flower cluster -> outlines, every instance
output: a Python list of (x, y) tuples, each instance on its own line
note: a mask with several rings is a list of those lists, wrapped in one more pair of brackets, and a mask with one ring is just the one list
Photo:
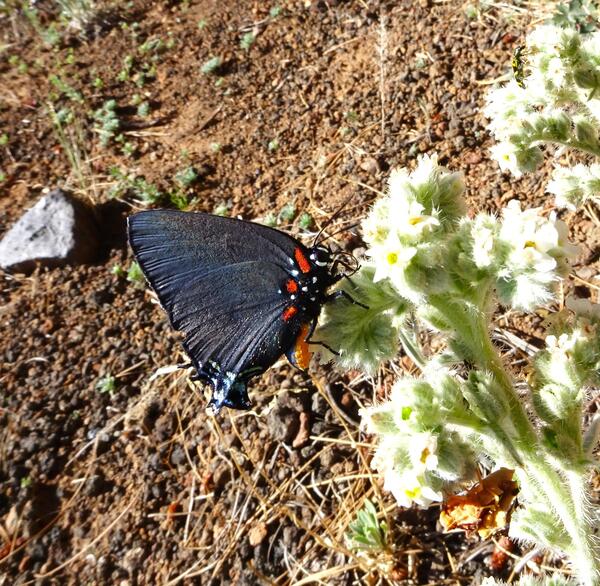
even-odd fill
[[(582, 34), (573, 29), (541, 24), (527, 36), (527, 49), (523, 51), (525, 62), (522, 66), (528, 75), (522, 80), (512, 80), (504, 86), (492, 90), (488, 95), (484, 113), (490, 119), (489, 127), (498, 142), (491, 150), (492, 157), (497, 160), (502, 170), (509, 171), (516, 176), (535, 170), (543, 162), (542, 144), (547, 143), (573, 148), (592, 155), (600, 156), (600, 32)], [(578, 165), (570, 169), (557, 168), (548, 191), (556, 196), (556, 205), (573, 209), (598, 193), (597, 168)]]
[(436, 362), (427, 369), (429, 376), (427, 381), (409, 378), (399, 379), (393, 387), (388, 402), (361, 411), (362, 421), (366, 432), (379, 435), (379, 442), (372, 464), (384, 477), (384, 488), (392, 493), (399, 505), (407, 507), (414, 503), (424, 506), (443, 499), (443, 490), (473, 477), (476, 459), (471, 447), (453, 429), (452, 422), (467, 420), (473, 416), (466, 412), (457, 380)]
[(518, 201), (512, 199), (503, 211), (496, 247), (500, 252), (499, 257), (497, 288), (500, 301), (520, 310), (531, 310), (552, 300), (554, 284), (567, 273), (566, 260), (576, 254), (577, 248), (568, 242), (567, 226), (552, 214), (549, 219), (542, 216), (539, 209), (522, 210)]
[(582, 205), (587, 200), (593, 199), (597, 200), (600, 196), (600, 164), (592, 164), (588, 166), (582, 164), (578, 164), (571, 167), (556, 166), (553, 172), (551, 180), (546, 187), (546, 191), (555, 196), (555, 202), (558, 207), (563, 207), (573, 211)]
[[(363, 224), (367, 263), (342, 286), (361, 306), (344, 299), (328, 306), (317, 337), (340, 352), (335, 359), (344, 366), (375, 373), (381, 360), (392, 358), (399, 343), (423, 374), (420, 378), (403, 377), (396, 381), (387, 400), (362, 410), (363, 429), (378, 438), (372, 465), (401, 506), (443, 501), (449, 493), (474, 480), (477, 465), (511, 469), (520, 488), (520, 507), (511, 517), (511, 535), (566, 552), (581, 576), (592, 576), (582, 583), (592, 586), (600, 574), (598, 544), (593, 540), (595, 520), (585, 497), (585, 483), (600, 434), (600, 416), (583, 433), (583, 400), (589, 385), (600, 385), (600, 308), (583, 300), (568, 301), (567, 308), (556, 316), (545, 349), (537, 354), (526, 388), (528, 401), (524, 402), (490, 337), (490, 322), (496, 300), (520, 310), (532, 310), (551, 299), (576, 249), (568, 242), (566, 224), (538, 209), (523, 209), (517, 200), (510, 201), (498, 217), (488, 214), (467, 217), (463, 201), (464, 184), (460, 175), (439, 166), (435, 156), (420, 158), (415, 171), (393, 170), (387, 194), (377, 201)], [(432, 358), (421, 348), (415, 324), (425, 324), (441, 333), (447, 346)]]
[(437, 164), (437, 156), (420, 157), (416, 170), (410, 173), (404, 169), (397, 169), (391, 172), (387, 196), (379, 200), (363, 224), (364, 241), (369, 245), (368, 253), (375, 268), (374, 282), (389, 279), (403, 297), (414, 302), (418, 301), (426, 290), (439, 289), (445, 286), (438, 269), (443, 260), (444, 250), (440, 244), (464, 211), (463, 193), (464, 185), (460, 174), (449, 172)]

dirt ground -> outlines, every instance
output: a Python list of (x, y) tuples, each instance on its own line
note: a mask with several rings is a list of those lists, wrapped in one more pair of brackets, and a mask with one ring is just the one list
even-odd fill
[[(417, 154), (438, 152), (442, 163), (465, 173), (471, 210), (495, 211), (512, 198), (543, 206), (544, 172), (515, 181), (501, 175), (487, 153), (492, 143), (479, 110), (490, 81), (509, 73), (510, 55), (523, 38), (530, 16), (494, 8), (472, 12), (459, 1), (260, 1), (202, 0), (159, 2), (106, 3), (83, 35), (58, 24), (63, 39), (51, 47), (40, 32), (57, 19), (54, 2), (39, 2), (36, 22), (14, 9), (0, 17), (0, 130), (8, 139), (0, 148), (0, 236), (47, 188), (66, 186), (95, 206), (102, 231), (102, 249), (95, 264), (34, 272), (31, 276), (0, 274), (0, 584), (361, 584), (477, 584), (486, 575), (509, 576), (522, 552), (514, 545), (515, 559), (504, 559), (493, 542), (438, 530), (438, 509), (400, 511), (369, 470), (369, 440), (358, 429), (358, 408), (385, 390), (359, 375), (314, 366), (309, 377), (280, 362), (252, 385), (252, 412), (223, 411), (217, 419), (204, 414), (208, 393), (179, 369), (156, 370), (186, 362), (176, 335), (142, 283), (126, 278), (132, 257), (124, 236), (125, 217), (161, 192), (156, 208), (187, 199), (186, 209), (223, 212), (248, 219), (278, 218), (278, 227), (301, 237), (322, 224), (339, 203), (350, 197), (350, 215), (359, 218), (384, 186), (390, 167), (414, 165)], [(367, 495), (384, 511), (395, 546), (375, 559), (350, 551), (343, 535)], [(598, 271), (599, 232), (587, 215), (566, 217), (582, 251), (573, 268), (579, 296), (591, 297), (586, 281)], [(541, 314), (525, 319), (509, 314), (499, 316), (504, 328), (539, 346)], [(97, 111), (113, 99), (118, 128), (106, 138)], [(352, 251), (362, 246), (356, 228), (338, 235), (339, 244)], [(62, 135), (52, 120), (51, 109), (66, 117)], [(182, 181), (178, 172), (194, 167), (194, 181)]]

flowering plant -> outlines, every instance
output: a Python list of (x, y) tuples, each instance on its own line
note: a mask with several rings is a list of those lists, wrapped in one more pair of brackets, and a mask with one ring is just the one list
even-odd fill
[[(589, 155), (600, 156), (600, 31), (583, 33), (571, 28), (563, 28), (550, 24), (536, 27), (527, 37), (526, 60), (527, 75), (522, 79), (516, 79), (501, 87), (492, 90), (488, 95), (484, 112), (490, 120), (489, 127), (498, 142), (492, 149), (492, 155), (503, 169), (518, 177), (523, 173), (535, 170), (543, 161), (542, 144), (552, 144), (576, 150)], [(555, 196), (556, 205), (574, 210), (588, 200), (600, 201), (600, 166), (596, 164), (579, 164), (568, 167), (556, 165), (547, 191)]]
[[(595, 462), (593, 458), (600, 427), (600, 417), (583, 433), (583, 402), (590, 387), (600, 384), (600, 307), (583, 300), (573, 300), (554, 319), (544, 348), (536, 354), (528, 381), (518, 379), (504, 363), (491, 339), (493, 310), (498, 302), (518, 310), (529, 311), (552, 300), (577, 248), (568, 242), (566, 225), (553, 214), (545, 218), (539, 209), (523, 210), (517, 201), (510, 201), (499, 218), (485, 213), (467, 218), (463, 197), (463, 177), (438, 165), (436, 156), (423, 156), (412, 174), (403, 169), (392, 171), (387, 195), (379, 199), (362, 225), (368, 259), (359, 273), (342, 286), (349, 294), (369, 307), (368, 311), (343, 299), (328, 307), (319, 337), (340, 350), (339, 364), (373, 372), (381, 361), (395, 356), (398, 340), (421, 371), (420, 378), (404, 377), (396, 381), (387, 399), (361, 411), (363, 427), (378, 438), (372, 465), (383, 475), (384, 485), (402, 506), (436, 502), (476, 481), (478, 466), (513, 470), (519, 492), (519, 504), (510, 521), (510, 535), (568, 554), (582, 584), (597, 584), (600, 577), (600, 548), (593, 534), (599, 517), (586, 497), (586, 480)], [(419, 344), (414, 324), (421, 323), (445, 337), (446, 350), (428, 357)], [(504, 497), (492, 487), (488, 492), (499, 501)]]

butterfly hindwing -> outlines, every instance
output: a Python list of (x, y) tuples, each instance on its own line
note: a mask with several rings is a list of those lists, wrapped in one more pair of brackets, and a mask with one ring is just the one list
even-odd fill
[(171, 211), (152, 211), (139, 213), (129, 218), (129, 236), (140, 265), (158, 296), (174, 327), (185, 334), (184, 346), (197, 369), (199, 377), (213, 383), (214, 391), (212, 402), (215, 409), (223, 405), (241, 408), (249, 407), (245, 385), (249, 378), (265, 371), (296, 339), (302, 326), (295, 320), (285, 321), (282, 317), (287, 302), (280, 292), (281, 285), (289, 275), (289, 259), (298, 245), (294, 239), (278, 231), (253, 223), (199, 213), (187, 213)]

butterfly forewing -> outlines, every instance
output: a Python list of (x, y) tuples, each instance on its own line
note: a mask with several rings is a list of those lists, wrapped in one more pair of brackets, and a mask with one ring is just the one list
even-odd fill
[(206, 214), (169, 211), (140, 212), (129, 219), (130, 241), (143, 270), (175, 328), (185, 333), (184, 345), (201, 377), (212, 382), (215, 389), (213, 404), (217, 410), (222, 404), (240, 408), (247, 407), (245, 384), (250, 377), (265, 371), (295, 339), (300, 329), (297, 320), (284, 321), (282, 316), (286, 303), (280, 292), (281, 285), (289, 275), (290, 259), (298, 243), (287, 235), (260, 225)]

